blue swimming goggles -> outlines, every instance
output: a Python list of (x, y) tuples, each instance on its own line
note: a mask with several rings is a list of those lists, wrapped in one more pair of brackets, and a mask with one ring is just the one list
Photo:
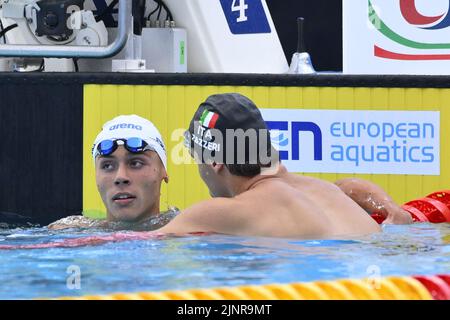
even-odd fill
[(140, 138), (136, 137), (126, 139), (104, 140), (99, 143), (96, 150), (94, 158), (100, 155), (102, 156), (106, 156), (110, 155), (115, 152), (119, 145), (123, 145), (125, 149), (132, 153), (140, 153), (149, 150), (154, 150), (147, 142)]

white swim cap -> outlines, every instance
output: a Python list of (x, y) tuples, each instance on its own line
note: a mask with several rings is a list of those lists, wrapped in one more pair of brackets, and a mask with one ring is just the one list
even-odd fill
[(136, 115), (121, 115), (105, 123), (102, 130), (98, 135), (95, 140), (92, 151), (92, 155), (95, 161), (96, 152), (99, 144), (105, 140), (109, 140), (126, 139), (135, 137), (144, 140), (159, 156), (167, 172), (167, 160), (166, 149), (160, 133), (153, 123), (148, 120)]

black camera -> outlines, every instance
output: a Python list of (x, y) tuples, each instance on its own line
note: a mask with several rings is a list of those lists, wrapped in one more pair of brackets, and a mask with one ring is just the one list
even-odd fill
[(37, 36), (48, 36), (63, 40), (69, 38), (74, 31), (68, 28), (67, 21), (74, 11), (79, 11), (83, 9), (85, 0), (43, 0), (38, 2), (40, 9), (37, 13), (36, 32), (35, 30)]

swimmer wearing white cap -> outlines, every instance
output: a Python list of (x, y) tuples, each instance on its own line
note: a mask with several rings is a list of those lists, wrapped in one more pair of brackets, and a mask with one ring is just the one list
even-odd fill
[[(107, 211), (106, 221), (94, 220), (79, 216), (74, 216), (63, 219), (50, 225), (50, 229), (60, 229), (70, 227), (107, 227), (120, 222), (135, 224), (140, 224), (150, 218), (158, 216), (160, 212), (160, 193), (162, 181), (168, 182), (166, 149), (161, 135), (152, 122), (136, 115), (121, 115), (105, 123), (101, 131), (96, 138), (92, 150), (92, 155), (94, 161), (97, 187)], [(156, 228), (158, 224), (153, 223), (153, 228)]]

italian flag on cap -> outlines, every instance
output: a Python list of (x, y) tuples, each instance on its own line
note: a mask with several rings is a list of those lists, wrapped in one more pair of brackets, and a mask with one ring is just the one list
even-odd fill
[(204, 110), (200, 119), (202, 126), (210, 128), (214, 128), (219, 117), (219, 115), (213, 112), (207, 111), (209, 110)]

